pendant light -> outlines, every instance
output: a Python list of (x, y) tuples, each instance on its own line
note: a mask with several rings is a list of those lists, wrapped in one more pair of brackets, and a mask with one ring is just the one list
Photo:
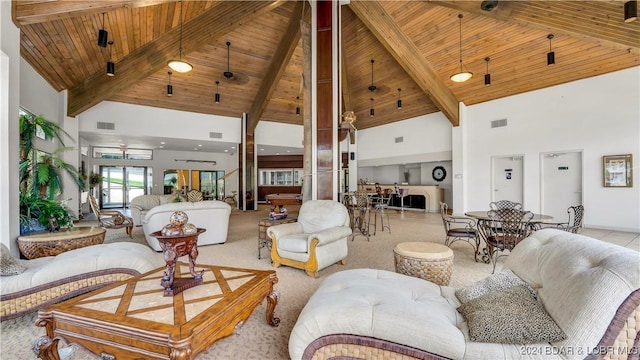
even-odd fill
[(173, 95), (173, 87), (171, 83), (171, 78), (172, 72), (170, 71), (168, 71), (169, 82), (167, 86), (167, 95), (168, 97), (172, 97)]
[(549, 40), (549, 51), (547, 54), (547, 65), (549, 66), (555, 64), (555, 54), (552, 50), (551, 42), (554, 37), (554, 35), (553, 34), (549, 34), (547, 37)]
[(490, 57), (485, 57), (486, 65), (486, 72), (484, 76), (484, 82), (485, 86), (489, 86), (491, 83), (491, 75), (489, 72), (489, 65)]
[(227, 71), (224, 72), (223, 75), (225, 78), (229, 80), (233, 78), (235, 76), (234, 75), (230, 70), (230, 47), (231, 43), (228, 41), (226, 42), (227, 50)]
[(108, 32), (104, 29), (105, 17), (105, 12), (103, 12), (102, 15), (102, 27), (103, 28), (99, 29), (98, 36), (98, 46), (106, 48), (108, 43)]
[(115, 76), (115, 64), (112, 60), (112, 49), (113, 41), (108, 41), (109, 49), (109, 59), (107, 63), (107, 75), (110, 76)]
[(297, 96), (296, 99), (296, 107), (295, 112), (298, 117), (301, 113), (301, 109), (299, 105), (299, 96)]
[(460, 36), (459, 47), (460, 56), (459, 63), (459, 68), (460, 66), (459, 72), (454, 74), (450, 76), (450, 79), (455, 82), (463, 82), (468, 80), (474, 75), (465, 68), (467, 67), (463, 67), (462, 52), (462, 22), (463, 14), (458, 14), (459, 22), (459, 26), (460, 30), (459, 32)]
[(370, 113), (370, 117), (374, 117), (375, 113), (375, 111), (373, 107), (373, 100), (375, 99), (371, 98), (370, 97), (371, 104)]
[(373, 71), (374, 59), (372, 59), (370, 60), (371, 64), (371, 84), (368, 88), (370, 92), (373, 92), (378, 88), (374, 85), (373, 80)]
[(219, 81), (217, 80), (215, 81), (216, 85), (215, 102), (216, 104), (220, 103), (221, 95), (220, 97), (219, 90)]
[(398, 90), (398, 96), (397, 105), (397, 109), (401, 109), (402, 107), (402, 101), (400, 96), (401, 90), (401, 88), (396, 89)]
[(179, 60), (172, 60), (168, 61), (168, 66), (175, 71), (182, 73), (190, 72), (194, 67), (190, 64), (182, 60), (182, 29), (183, 25), (182, 12), (182, 1), (180, 1), (180, 27), (179, 50)]
[(624, 21), (625, 23), (629, 23), (635, 21), (637, 18), (637, 2), (636, 0), (633, 0), (625, 2), (624, 7)]

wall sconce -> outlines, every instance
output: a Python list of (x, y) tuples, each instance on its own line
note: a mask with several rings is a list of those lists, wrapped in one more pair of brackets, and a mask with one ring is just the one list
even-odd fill
[(552, 34), (550, 34), (546, 37), (549, 39), (550, 47), (549, 51), (547, 54), (547, 66), (555, 64), (555, 54), (552, 50), (551, 46), (551, 42), (554, 37), (554, 35)]
[(296, 99), (296, 107), (295, 112), (298, 117), (301, 113), (301, 109), (299, 105), (299, 96), (297, 96)]
[(397, 105), (397, 109), (401, 109), (402, 107), (402, 101), (400, 96), (401, 90), (401, 88), (396, 89), (398, 90), (398, 96)]
[(215, 102), (216, 104), (220, 103), (221, 95), (220, 97), (219, 90), (219, 81), (217, 80), (215, 81), (216, 87), (216, 92), (214, 98), (215, 98)]
[(637, 18), (637, 2), (636, 0), (633, 0), (625, 2), (624, 7), (624, 21), (625, 23), (629, 23), (635, 21)]
[(169, 82), (167, 86), (167, 95), (168, 97), (172, 97), (173, 93), (173, 88), (171, 84), (171, 78), (172, 72), (170, 71), (168, 71)]
[(375, 111), (373, 107), (373, 100), (375, 99), (371, 98), (370, 97), (371, 104), (370, 113), (370, 117), (374, 117), (375, 113)]
[(98, 46), (106, 48), (108, 43), (108, 33), (104, 28), (105, 16), (105, 12), (103, 12), (102, 15), (102, 27), (99, 31), (98, 36)]
[(489, 86), (491, 83), (491, 76), (489, 72), (489, 67), (490, 57), (485, 57), (486, 65), (486, 73), (484, 76), (484, 82), (485, 86)]
[(113, 41), (109, 41), (108, 43), (109, 47), (109, 60), (107, 63), (107, 75), (110, 76), (115, 76), (115, 64), (112, 60), (112, 49)]

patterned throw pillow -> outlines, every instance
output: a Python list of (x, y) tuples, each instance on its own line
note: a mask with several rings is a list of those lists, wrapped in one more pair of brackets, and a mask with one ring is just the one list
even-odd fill
[(458, 310), (466, 319), (469, 330), (469, 336), (472, 341), (481, 342), (520, 344), (525, 344), (560, 341), (565, 339), (566, 335), (550, 316), (525, 287), (521, 286), (515, 286), (503, 291), (492, 292), (474, 299), (460, 306)]
[(118, 213), (118, 214), (113, 215), (112, 220), (115, 225), (120, 225), (124, 223), (125, 221), (125, 216), (122, 214)]
[(16, 275), (21, 273), (25, 271), (27, 267), (21, 264), (19, 260), (12, 256), (9, 249), (3, 244), (0, 244), (0, 276), (7, 276)]
[(456, 289), (455, 294), (459, 301), (463, 304), (475, 298), (494, 291), (500, 291), (505, 290), (514, 286), (525, 286), (531, 293), (536, 298), (536, 293), (529, 285), (510, 270), (505, 270), (491, 275), (479, 281), (464, 287)]

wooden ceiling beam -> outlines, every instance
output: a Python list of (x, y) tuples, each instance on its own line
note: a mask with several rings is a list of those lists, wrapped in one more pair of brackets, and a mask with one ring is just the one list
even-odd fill
[(341, 63), (341, 79), (342, 101), (342, 112), (349, 110), (353, 110), (351, 99), (350, 87), (349, 86), (347, 70), (348, 69), (346, 61), (347, 57), (345, 50), (344, 41), (341, 44), (341, 57), (340, 55)]
[(398, 24), (392, 20), (391, 14), (387, 13), (380, 3), (371, 1), (351, 1), (349, 6), (358, 17), (415, 82), (444, 114), (454, 126), (459, 126), (459, 100), (440, 78), (429, 62), (419, 55), (420, 51), (406, 34), (402, 30)]
[(248, 134), (253, 134), (256, 127), (268, 104), (271, 97), (275, 91), (298, 44), (301, 37), (300, 22), (309, 11), (310, 6), (305, 6), (305, 0), (298, 1), (292, 12), (292, 15), (269, 66), (254, 100), (248, 114), (249, 118), (249, 122), (247, 128)]
[(14, 0), (13, 21), (19, 27), (23, 25), (33, 24), (82, 16), (87, 16), (115, 10), (121, 8), (151, 6), (171, 1), (169, 0), (85, 0), (52, 0), (39, 2)]
[[(556, 36), (563, 35), (582, 40), (597, 43), (603, 46), (636, 54), (640, 54), (640, 26), (636, 24), (625, 24), (622, 20), (622, 2), (592, 2), (597, 7), (593, 10), (606, 10), (610, 13), (620, 13), (619, 21), (608, 16), (586, 16), (581, 14), (578, 7), (588, 7), (591, 2), (532, 1), (500, 1), (498, 6), (492, 12), (481, 10), (479, 1), (429, 1), (430, 4), (448, 7), (457, 10), (492, 18), (496, 20), (503, 21), (552, 33)], [(552, 11), (561, 3), (570, 3), (577, 8), (571, 14), (565, 6), (560, 11)]]
[[(176, 27), (163, 35), (133, 51), (116, 63), (116, 76), (112, 77), (106, 76), (103, 71), (99, 71), (69, 90), (68, 115), (73, 117), (115, 94), (123, 91), (132, 85), (163, 68), (167, 66), (167, 61), (175, 57), (179, 46), (180, 32), (180, 27)], [(284, 0), (275, 1), (222, 1), (196, 17), (183, 24), (182, 43), (183, 56), (197, 50), (241, 25), (265, 12), (270, 11), (284, 3)]]

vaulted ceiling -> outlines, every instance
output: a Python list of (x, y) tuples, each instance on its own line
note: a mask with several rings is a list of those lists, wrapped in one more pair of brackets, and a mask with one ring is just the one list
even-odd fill
[[(303, 54), (299, 20), (310, 21), (309, 5), (293, 1), (183, 1), (182, 58), (194, 66), (193, 72), (172, 74), (173, 96), (168, 98), (166, 91), (169, 80), (167, 61), (179, 57), (181, 2), (156, 0), (119, 0), (87, 1), (51, 0), (13, 0), (14, 22), (21, 30), (21, 54), (56, 90), (69, 90), (69, 115), (74, 116), (104, 100), (235, 117), (246, 112), (262, 120), (302, 125), (302, 116), (296, 116), (295, 109), (302, 101)], [(499, 1), (492, 11), (482, 10), (480, 1), (355, 1), (341, 7), (342, 75), (343, 102), (357, 114), (356, 128), (363, 129), (441, 111), (454, 125), (458, 124), (457, 101), (470, 105), (640, 65), (640, 21), (625, 23), (623, 19), (623, 1)], [(460, 68), (460, 55), (464, 67), (475, 75), (469, 80), (458, 84), (448, 78)], [(105, 48), (97, 46), (97, 35), (100, 28), (106, 29), (114, 46)], [(116, 63), (116, 76), (106, 76), (106, 63), (110, 58)], [(555, 65), (547, 66), (547, 51), (555, 52)], [(484, 73), (491, 73), (491, 86), (484, 86)], [(221, 101), (214, 103), (217, 80)], [(235, 74), (231, 80), (222, 75), (228, 70)], [(402, 99), (402, 108), (397, 110), (397, 99)], [(375, 117), (369, 114), (371, 107), (375, 108)], [(373, 83), (377, 90), (368, 90)]]

